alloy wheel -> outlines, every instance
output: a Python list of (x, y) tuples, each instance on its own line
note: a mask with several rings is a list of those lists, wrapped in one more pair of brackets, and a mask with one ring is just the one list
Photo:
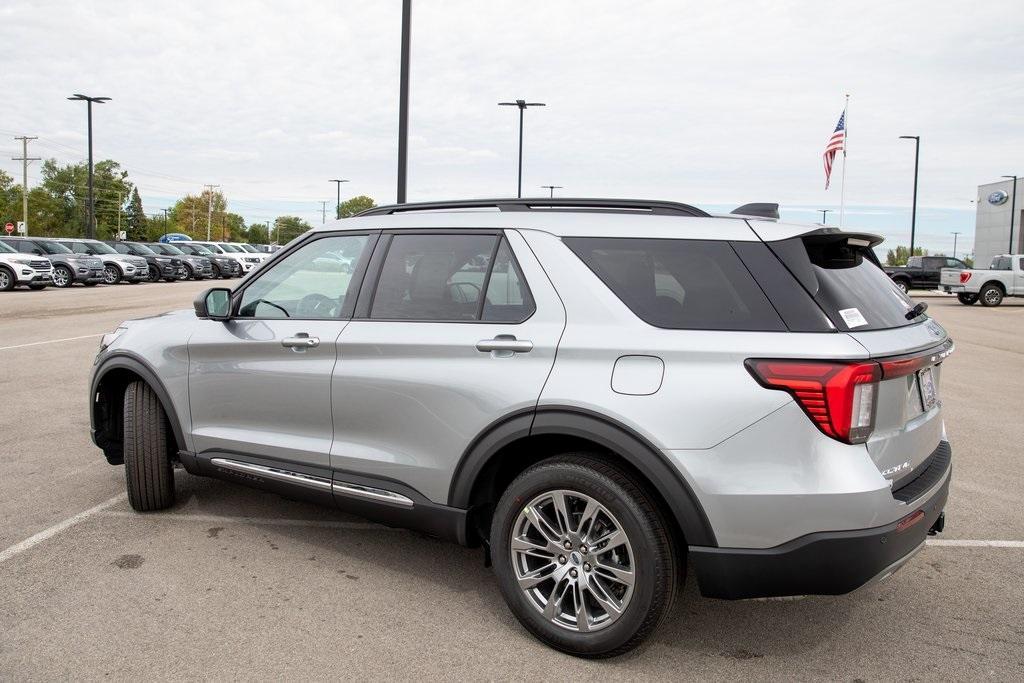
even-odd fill
[(118, 273), (114, 266), (109, 265), (104, 268), (104, 280), (105, 284), (113, 284), (117, 283), (118, 279)]
[(510, 558), (517, 581), (531, 604), (553, 624), (577, 632), (589, 632), (602, 629), (614, 623), (625, 611), (633, 595), (636, 568), (631, 544), (622, 525), (606, 507), (590, 496), (576, 491), (560, 489), (538, 495), (525, 506), (516, 518), (510, 543)]
[(10, 275), (4, 270), (0, 269), (0, 290), (6, 290), (10, 288), (12, 281)]
[(68, 287), (71, 283), (71, 272), (62, 266), (59, 266), (54, 268), (52, 274), (52, 280), (54, 285), (58, 287)]

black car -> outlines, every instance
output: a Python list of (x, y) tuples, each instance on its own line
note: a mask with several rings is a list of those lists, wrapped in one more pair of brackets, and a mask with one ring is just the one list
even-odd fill
[(46, 257), (53, 263), (52, 281), (56, 287), (69, 287), (77, 281), (89, 287), (104, 282), (104, 265), (102, 260), (96, 256), (75, 253), (55, 240), (46, 238), (24, 237), (2, 237), (2, 241), (21, 253)]
[(212, 267), (213, 277), (217, 278), (221, 277), (226, 278), (240, 277), (243, 273), (240, 263), (234, 259), (221, 255), (215, 253), (203, 246), (185, 241), (176, 242), (174, 246), (186, 254), (205, 257), (211, 261)]
[(149, 282), (156, 282), (163, 280), (171, 282), (185, 278), (182, 260), (178, 257), (172, 257), (158, 254), (144, 244), (138, 242), (120, 241), (105, 241), (119, 253), (144, 257), (148, 263), (149, 271)]
[(964, 270), (969, 267), (959, 259), (942, 256), (913, 256), (908, 259), (906, 266), (885, 266), (884, 270), (894, 282), (905, 292), (912, 288), (927, 289), (935, 289), (939, 287), (942, 269), (947, 268), (959, 270)]
[(186, 253), (173, 244), (154, 242), (145, 245), (158, 254), (181, 259), (184, 272), (184, 279), (200, 280), (214, 278), (212, 263), (208, 257), (195, 255)]

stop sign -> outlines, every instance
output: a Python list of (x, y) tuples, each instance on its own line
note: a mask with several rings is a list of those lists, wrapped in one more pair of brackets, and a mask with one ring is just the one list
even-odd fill
[(9, 222), (5, 224), (5, 229), (8, 234), (11, 234), (14, 230), (15, 227), (13, 223)]

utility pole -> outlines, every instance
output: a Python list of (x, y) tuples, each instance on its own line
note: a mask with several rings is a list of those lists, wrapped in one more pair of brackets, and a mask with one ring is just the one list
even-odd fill
[(208, 184), (204, 186), (208, 192), (208, 210), (207, 233), (207, 241), (211, 241), (212, 210), (213, 196), (214, 189), (219, 188), (219, 185)]
[(322, 206), (322, 224), (325, 224), (326, 216), (326, 206), (327, 202), (326, 200), (322, 200), (321, 202)]
[(917, 199), (920, 136), (900, 136), (900, 139), (911, 139), (915, 141), (915, 158), (913, 195), (912, 218), (910, 241), (910, 248), (908, 258), (914, 255), (914, 250), (916, 223), (916, 215)]
[(551, 185), (542, 185), (541, 187), (545, 189), (549, 189), (550, 193), (549, 194), (549, 198), (553, 198), (553, 193), (554, 189), (563, 189), (563, 186)]
[(950, 233), (954, 235), (954, 237), (953, 258), (955, 259), (956, 258), (957, 248), (957, 236), (962, 233), (959, 231), (953, 231)]
[(168, 217), (170, 209), (168, 208), (163, 208), (162, 210), (164, 214), (164, 236), (166, 239), (168, 225), (169, 221), (169, 217)]
[(411, 0), (403, 0), (402, 7), (402, 19), (400, 61), (399, 125), (398, 142), (397, 204), (406, 204), (408, 152), (408, 124), (409, 102), (411, 7)]
[(120, 240), (121, 226), (121, 218), (123, 203), (123, 193), (119, 191), (118, 193), (119, 199), (118, 198), (117, 217), (117, 236)]
[(516, 106), (519, 110), (519, 143), (518, 166), (518, 174), (517, 195), (518, 199), (522, 197), (522, 169), (523, 147), (523, 126), (524, 112), (528, 107), (537, 106), (544, 107), (546, 103), (534, 102), (527, 102), (522, 99), (518, 99), (513, 102), (500, 102), (498, 106)]
[(340, 185), (351, 181), (344, 179), (332, 179), (328, 181), (336, 184), (337, 191), (336, 208), (336, 219), (341, 219), (340, 210)]
[(1012, 178), (1013, 182), (1011, 200), (1011, 215), (1008, 253), (1011, 254), (1017, 253), (1019, 250), (1014, 247), (1013, 236), (1016, 215), (1016, 204), (1017, 184), (1018, 176), (1004, 175), (1001, 177), (1008, 179)]
[(75, 93), (73, 97), (67, 97), (68, 100), (87, 101), (88, 137), (88, 197), (86, 237), (95, 240), (95, 205), (93, 185), (94, 172), (93, 157), (92, 116), (92, 105), (112, 100), (108, 97), (93, 97)]
[(22, 142), (23, 146), (23, 153), (21, 158), (12, 158), (12, 160), (23, 162), (23, 190), (22, 195), (24, 236), (28, 236), (28, 197), (27, 170), (29, 162), (40, 160), (40, 158), (32, 158), (28, 157), (27, 147), (29, 140), (39, 139), (36, 137), (23, 136), (13, 138)]

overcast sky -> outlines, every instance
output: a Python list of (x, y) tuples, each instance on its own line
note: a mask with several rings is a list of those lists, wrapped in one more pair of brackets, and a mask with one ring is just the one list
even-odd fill
[[(973, 231), (976, 185), (1024, 170), (1024, 18), (1018, 2), (683, 2), (413, 1), (409, 200), (515, 195), (517, 112), (496, 102), (520, 98), (548, 103), (526, 116), (524, 194), (542, 194), (541, 184), (565, 185), (562, 195), (663, 198), (722, 208), (753, 201), (780, 201), (791, 216), (813, 221), (812, 208), (839, 208), (839, 163), (831, 190), (824, 191), (821, 155), (849, 92), (848, 222), (906, 241), (913, 174), (913, 143), (896, 139), (905, 133), (922, 136), (919, 227), (936, 248), (948, 248), (948, 230)], [(124, 164), (151, 212), (206, 182), (222, 185), (231, 207), (252, 222), (288, 212), (319, 220), (319, 200), (334, 201), (333, 177), (349, 178), (342, 195), (367, 194), (379, 202), (394, 201), (401, 0), (311, 2), (60, 2), (5, 0), (0, 5), (0, 168), (21, 179), (13, 135), (39, 135), (29, 152), (66, 161), (85, 158), (85, 105), (64, 99), (74, 91), (114, 98), (95, 112), (95, 154)]]

